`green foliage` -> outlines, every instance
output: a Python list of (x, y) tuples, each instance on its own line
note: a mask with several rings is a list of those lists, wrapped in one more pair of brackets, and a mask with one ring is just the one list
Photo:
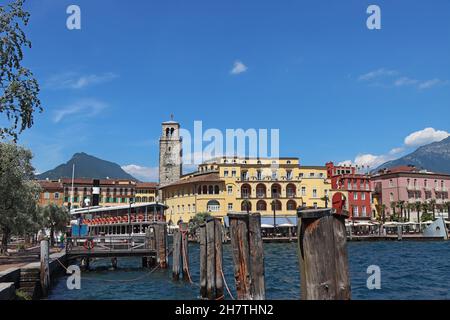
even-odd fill
[(23, 9), (24, 0), (16, 0), (9, 4), (0, 6), (0, 113), (4, 114), (10, 126), (0, 127), (0, 138), (12, 137), (16, 142), (18, 134), (33, 125), (33, 114), (36, 110), (42, 111), (41, 105), (38, 96), (40, 90), (37, 81), (30, 70), (22, 66), (23, 54), (23, 47), (31, 48), (31, 43), (27, 38), (21, 27), (28, 25), (30, 14)]
[(37, 199), (39, 195), (40, 188), (38, 184), (32, 180), (34, 168), (31, 165), (32, 155), (30, 151), (11, 143), (0, 143), (0, 233), (2, 233), (2, 240), (1, 253), (5, 253), (7, 243), (11, 234), (31, 234), (38, 230), (40, 226), (40, 219), (37, 210)]
[(433, 216), (432, 213), (423, 213), (421, 217), (421, 221), (423, 222), (433, 220)]
[(32, 297), (28, 294), (19, 289), (18, 288), (15, 292), (16, 298), (16, 300), (32, 300)]
[(54, 243), (54, 233), (60, 231), (64, 231), (70, 220), (70, 215), (68, 211), (64, 208), (58, 206), (54, 204), (51, 204), (44, 207), (39, 207), (40, 216), (42, 223), (42, 227), (50, 229), (50, 239), (52, 246)]
[(211, 214), (207, 212), (201, 212), (199, 213), (198, 213), (193, 217), (189, 223), (189, 227), (190, 233), (194, 234), (200, 225), (204, 223), (207, 218), (211, 217)]

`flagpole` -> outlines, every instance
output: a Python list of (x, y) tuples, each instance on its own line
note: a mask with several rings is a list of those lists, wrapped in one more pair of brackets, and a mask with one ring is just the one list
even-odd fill
[(74, 197), (74, 176), (75, 168), (75, 164), (73, 164), (72, 176), (71, 187), (71, 211), (73, 207)]

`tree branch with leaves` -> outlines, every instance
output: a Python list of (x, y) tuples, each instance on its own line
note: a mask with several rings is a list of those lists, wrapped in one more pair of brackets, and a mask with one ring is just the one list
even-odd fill
[(0, 6), (0, 114), (6, 117), (7, 123), (5, 127), (0, 126), (0, 138), (4, 139), (9, 137), (16, 141), (20, 133), (33, 125), (34, 119), (33, 115), (35, 111), (42, 111), (41, 103), (38, 96), (40, 90), (37, 80), (34, 78), (33, 73), (22, 65), (22, 61), (24, 57), (23, 48), (31, 48), (31, 42), (27, 38), (23, 29), (29, 22), (30, 14), (23, 8), (25, 0), (16, 0), (9, 4)]

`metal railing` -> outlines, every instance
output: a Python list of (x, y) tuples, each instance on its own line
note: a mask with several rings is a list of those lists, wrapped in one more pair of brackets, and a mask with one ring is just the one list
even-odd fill
[(146, 235), (140, 235), (138, 236), (134, 235), (128, 236), (119, 235), (115, 236), (94, 236), (68, 237), (66, 240), (66, 254), (84, 252), (82, 253), (91, 252), (102, 252), (127, 251), (132, 252), (153, 250), (151, 243)]

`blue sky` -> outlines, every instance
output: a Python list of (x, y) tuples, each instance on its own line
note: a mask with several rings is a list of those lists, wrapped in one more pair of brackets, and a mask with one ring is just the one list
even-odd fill
[[(42, 172), (68, 160), (74, 153), (82, 151), (123, 165), (145, 180), (154, 179), (158, 162), (158, 140), (161, 122), (170, 119), (170, 113), (186, 128), (191, 130), (195, 120), (202, 120), (204, 128), (276, 128), (280, 129), (280, 155), (300, 157), (302, 164), (322, 165), (327, 161), (350, 161), (373, 166), (387, 159), (400, 156), (422, 144), (448, 136), (450, 112), (450, 2), (445, 0), (425, 1), (364, 1), (360, 0), (326, 1), (197, 0), (193, 1), (130, 0), (39, 0), (26, 3), (32, 18), (26, 30), (34, 48), (25, 52), (25, 64), (34, 72), (42, 87), (40, 96), (45, 112), (36, 117), (34, 127), (23, 134), (18, 142), (32, 148), (36, 170)], [(82, 30), (66, 29), (66, 9), (71, 3), (81, 7)], [(367, 8), (372, 3), (381, 7), (382, 30), (369, 30), (366, 26)], [(231, 72), (236, 63), (240, 72)]]

